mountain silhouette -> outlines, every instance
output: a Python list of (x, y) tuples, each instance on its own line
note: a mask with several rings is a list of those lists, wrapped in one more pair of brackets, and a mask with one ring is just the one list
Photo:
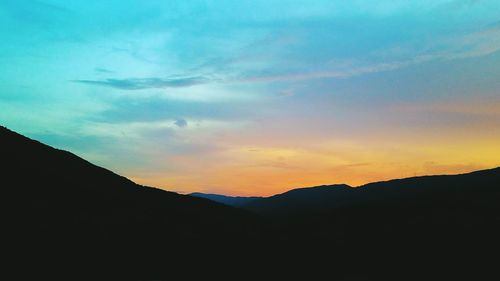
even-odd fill
[(213, 194), (196, 192), (194, 193), (188, 194), (191, 196), (208, 199), (216, 202), (235, 207), (240, 207), (249, 204), (249, 203), (263, 198), (264, 197), (252, 197), (232, 196), (228, 196), (216, 194)]
[(336, 208), (369, 205), (399, 205), (403, 206), (419, 205), (423, 206), (438, 205), (442, 207), (450, 206), (466, 206), (495, 207), (500, 200), (500, 168), (478, 171), (466, 174), (416, 177), (371, 183), (354, 188), (347, 185), (328, 185), (315, 187), (294, 189), (284, 193), (250, 202), (241, 207), (255, 212), (271, 214), (288, 214), (331, 210)]
[(324, 260), (314, 258), (321, 255), (335, 261), (345, 271), (353, 273), (347, 280), (412, 280), (473, 278), (499, 278), (494, 261), (487, 255), (500, 250), (500, 167), (461, 175), (428, 176), (394, 180), (369, 184), (354, 188), (343, 185), (325, 186), (293, 190), (282, 194), (254, 201), (243, 207), (273, 219), (274, 234), (280, 237), (285, 245), (293, 245), (291, 250), (287, 248), (282, 250), (285, 255), (296, 256), (298, 265), (314, 260), (314, 264), (324, 264)]
[(297, 189), (266, 198), (254, 198), (236, 208), (208, 200), (139, 185), (106, 169), (94, 165), (67, 151), (59, 150), (0, 127), (2, 238), (3, 269), (14, 271), (16, 279), (59, 279), (160, 280), (204, 278), (233, 279), (251, 278), (268, 279), (300, 278), (310, 280), (402, 280), (499, 279), (495, 255), (500, 249), (500, 168), (459, 175), (418, 177), (373, 183), (354, 188), (344, 185), (336, 185)]
[(204, 252), (221, 248), (218, 244), (251, 240), (256, 226), (254, 216), (244, 211), (206, 200), (139, 185), (106, 169), (94, 165), (66, 151), (58, 150), (0, 127), (0, 152), (2, 164), (2, 206), (5, 210), (2, 231), (7, 242), (12, 246), (9, 259), (31, 266), (39, 265), (42, 270), (50, 270), (54, 264), (80, 272), (86, 270), (92, 272), (103, 270), (125, 273), (129, 276), (156, 277), (165, 269), (158, 263), (169, 263), (173, 265), (202, 263)]
[(295, 272), (291, 268), (298, 269), (313, 268), (309, 274), (321, 272), (333, 279), (346, 280), (424, 280), (469, 278), (470, 279), (499, 277), (494, 260), (487, 257), (500, 249), (500, 167), (466, 174), (416, 177), (372, 183), (354, 188), (346, 185), (330, 185), (307, 188), (300, 188), (269, 197), (255, 200), (240, 207), (259, 214), (269, 222), (270, 228), (265, 246), (278, 251), (266, 254), (269, 260), (286, 261), (285, 272)]
[(254, 200), (243, 205), (241, 207), (258, 213), (277, 214), (289, 214), (305, 212), (316, 210), (328, 209), (332, 206), (339, 206), (349, 202), (352, 200), (354, 195), (352, 187), (342, 184), (336, 185), (326, 185), (314, 187), (298, 188), (279, 194), (257, 200)]

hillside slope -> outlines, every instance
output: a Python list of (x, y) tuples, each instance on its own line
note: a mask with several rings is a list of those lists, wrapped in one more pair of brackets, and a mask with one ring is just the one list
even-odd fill
[(216, 202), (235, 207), (240, 207), (248, 204), (252, 202), (264, 198), (262, 197), (252, 197), (232, 196), (228, 196), (224, 195), (214, 194), (195, 192), (188, 195), (195, 197), (208, 199)]
[(217, 243), (236, 243), (240, 241), (251, 241), (258, 230), (254, 216), (243, 211), (210, 201), (138, 185), (129, 180), (110, 171), (92, 164), (68, 152), (53, 148), (0, 127), (0, 152), (2, 164), (1, 185), (1, 199), (4, 210), (3, 233), (11, 249), (11, 260), (32, 266), (39, 265), (45, 270), (50, 271), (54, 269), (44, 263), (78, 269), (85, 265), (89, 273), (107, 268), (108, 272), (120, 267), (122, 273), (143, 276), (147, 273), (154, 277), (164, 269), (161, 265), (169, 262), (173, 265), (189, 264), (203, 259), (204, 252), (220, 248)]
[(500, 199), (500, 168), (496, 168), (457, 175), (427, 176), (416, 177), (371, 183), (354, 188), (344, 185), (328, 185), (316, 187), (294, 189), (284, 193), (253, 201), (242, 206), (246, 209), (263, 214), (288, 215), (325, 211), (341, 208), (369, 205), (427, 206), (438, 205), (443, 208), (464, 206), (470, 207), (475, 206), (496, 208)]

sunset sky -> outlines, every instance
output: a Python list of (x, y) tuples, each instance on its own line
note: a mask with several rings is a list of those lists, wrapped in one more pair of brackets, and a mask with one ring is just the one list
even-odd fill
[(500, 166), (500, 5), (498, 0), (341, 1), (272, 1), (268, 0), (214, 1), (146, 1), (118, 0), (96, 1), (40, 0), (0, 0), (0, 125), (59, 148), (69, 150), (86, 159), (140, 183), (183, 193), (198, 191), (234, 195), (270, 195), (298, 187), (340, 183), (358, 185), (369, 182), (417, 175), (457, 173)]

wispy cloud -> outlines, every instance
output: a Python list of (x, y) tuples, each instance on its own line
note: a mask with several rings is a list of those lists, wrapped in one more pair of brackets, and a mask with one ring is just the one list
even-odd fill
[(249, 82), (263, 82), (286, 81), (295, 81), (316, 79), (329, 78), (346, 78), (371, 73), (394, 70), (411, 64), (413, 62), (406, 61), (398, 62), (382, 63), (356, 67), (346, 70), (318, 71), (314, 71), (302, 73), (285, 73), (281, 74), (259, 75), (248, 75), (240, 78), (240, 81)]
[(2, 9), (6, 14), (22, 24), (30, 24), (43, 29), (58, 23), (67, 22), (66, 15), (73, 13), (73, 11), (65, 7), (58, 5), (35, 0), (27, 1), (22, 5), (18, 4), (18, 1), (7, 0), (9, 1), (2, 1), (0, 5)]
[[(245, 73), (235, 80), (242, 82), (264, 82), (287, 81), (296, 81), (317, 79), (332, 78), (343, 79), (368, 74), (395, 70), (432, 61), (461, 59), (484, 56), (500, 50), (500, 23), (496, 22), (476, 31), (458, 36), (447, 37), (431, 43), (426, 47), (431, 51), (406, 50), (408, 54), (405, 58), (395, 59), (391, 61), (377, 62), (379, 60), (378, 56), (388, 55), (382, 52), (372, 54), (372, 58), (374, 62), (362, 64), (353, 59), (348, 64), (338, 68), (325, 65), (317, 70), (312, 70), (305, 72), (292, 72), (276, 73), (263, 71), (260, 73)], [(394, 49), (388, 49), (389, 54)]]
[(94, 114), (91, 119), (95, 122), (116, 123), (143, 122), (156, 122), (160, 120), (177, 120), (182, 118), (188, 120), (210, 119), (211, 120), (241, 120), (247, 118), (252, 115), (253, 108), (249, 107), (248, 103), (212, 102), (209, 103), (197, 101), (190, 101), (175, 99), (169, 99), (158, 97), (141, 97), (139, 100), (129, 96), (123, 96), (113, 101), (113, 106), (103, 111), (98, 114)]
[(188, 87), (201, 84), (205, 84), (211, 80), (205, 77), (199, 76), (195, 76), (193, 77), (167, 78), (140, 78), (118, 79), (92, 80), (74, 80), (74, 82), (92, 85), (95, 85), (108, 87), (125, 90), (138, 90), (158, 88), (175, 88)]
[(95, 69), (94, 67), (94, 71), (98, 73), (104, 73), (108, 74), (110, 73), (114, 73), (114, 72), (105, 68), (100, 67), (96, 67)]
[(489, 118), (495, 118), (500, 116), (500, 100), (496, 99), (478, 100), (470, 99), (468, 100), (452, 101), (444, 103), (444, 102), (439, 103), (435, 102), (429, 103), (419, 103), (398, 105), (395, 110), (406, 112), (444, 113), (448, 113), (468, 115), (483, 116)]

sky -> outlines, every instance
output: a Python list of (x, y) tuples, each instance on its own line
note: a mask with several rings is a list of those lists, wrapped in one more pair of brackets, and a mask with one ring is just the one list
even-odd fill
[(197, 191), (233, 195), (271, 195), (298, 187), (343, 183), (355, 186), (370, 182), (418, 175), (459, 173), (500, 166), (500, 6), (497, 0), (342, 1), (226, 0), (139, 1), (125, 0), (88, 1), (78, 0), (0, 0), (0, 124), (44, 143), (67, 150), (140, 183), (182, 193)]

